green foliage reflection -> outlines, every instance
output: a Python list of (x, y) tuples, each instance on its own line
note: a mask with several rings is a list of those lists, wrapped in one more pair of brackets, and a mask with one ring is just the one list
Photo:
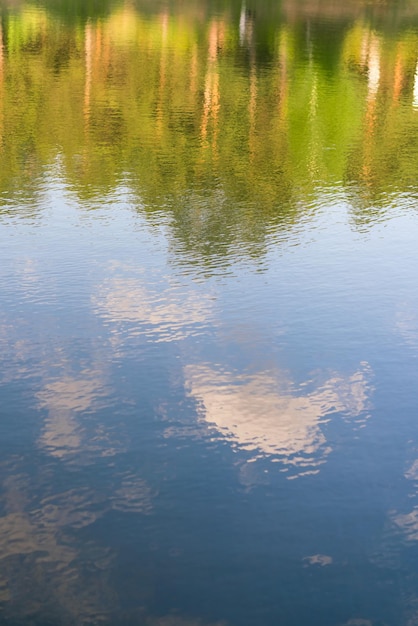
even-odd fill
[(82, 201), (102, 198), (123, 182), (136, 195), (138, 207), (150, 213), (161, 208), (171, 211), (176, 232), (184, 244), (205, 253), (225, 253), (229, 243), (238, 240), (251, 245), (262, 241), (267, 229), (294, 223), (324, 188), (347, 186), (357, 219), (385, 204), (387, 197), (410, 190), (416, 184), (418, 120), (418, 34), (413, 26), (418, 16), (409, 2), (369, 5), (353, 0), (337, 8), (332, 1), (295, 3), (185, 2), (180, 7), (173, 3), (94, 2), (79, 4), (62, 0), (3, 6), (1, 28), (0, 81), (0, 191), (2, 198), (32, 202), (48, 169), (59, 161), (66, 182)]

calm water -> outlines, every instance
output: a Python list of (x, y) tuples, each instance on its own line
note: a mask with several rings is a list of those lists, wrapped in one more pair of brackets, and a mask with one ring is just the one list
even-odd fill
[(176, 0), (146, 1), (18, 0), (1, 4), (0, 43), (0, 625), (13, 626), (412, 626), (418, 624), (418, 8), (416, 1), (308, 0)]

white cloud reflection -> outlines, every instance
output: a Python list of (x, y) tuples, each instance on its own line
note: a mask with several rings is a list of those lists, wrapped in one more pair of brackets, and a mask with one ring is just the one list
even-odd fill
[(212, 365), (186, 366), (185, 371), (185, 381), (189, 394), (197, 400), (199, 416), (212, 425), (225, 436), (230, 438), (241, 448), (258, 454), (279, 456), (283, 462), (301, 468), (312, 470), (322, 463), (331, 450), (322, 428), (332, 413), (339, 412), (350, 418), (363, 418), (368, 405), (370, 369), (367, 363), (362, 363), (359, 369), (350, 376), (334, 375), (322, 385), (307, 393), (303, 384), (297, 389), (281, 374), (267, 371), (251, 375), (243, 375), (217, 371)]
[[(0, 588), (0, 600), (10, 603), (14, 614), (24, 618), (37, 612), (47, 615), (49, 610), (58, 607), (78, 623), (90, 623), (110, 610), (112, 605), (112, 592), (107, 583), (107, 573), (112, 561), (112, 551), (93, 542), (83, 543), (74, 540), (73, 530), (85, 527), (95, 522), (103, 514), (103, 507), (97, 507), (97, 497), (91, 489), (72, 490), (42, 499), (33, 498), (32, 488), (38, 489), (38, 483), (32, 481), (30, 475), (20, 472), (6, 478), (3, 483), (3, 514), (0, 518), (0, 561), (1, 565)], [(97, 572), (94, 577), (88, 574), (90, 568)], [(2, 465), (3, 473), (12, 469)]]
[[(16, 457), (10, 462), (2, 462), (2, 513), (0, 520), (0, 602), (4, 603), (2, 609), (5, 616), (10, 615), (20, 623), (31, 621), (35, 615), (39, 623), (52, 623), (54, 619), (61, 623), (62, 615), (66, 624), (96, 624), (122, 622), (158, 626), (211, 626), (198, 618), (182, 618), (177, 612), (159, 617), (153, 616), (136, 596), (137, 606), (132, 607), (132, 621), (127, 619), (128, 613), (119, 598), (113, 579), (118, 570), (117, 560), (118, 556), (117, 545), (112, 547), (95, 538), (94, 529), (88, 529), (111, 509), (147, 513), (150, 507), (150, 489), (133, 474), (125, 473), (120, 489), (112, 490), (112, 499), (106, 490), (83, 485), (60, 492), (55, 492), (49, 473), (34, 475), (23, 468), (24, 457)], [(139, 563), (138, 572), (145, 571)], [(143, 594), (139, 587), (136, 594)], [(223, 626), (218, 621), (214, 626)]]
[(46, 449), (50, 455), (60, 458), (64, 458), (85, 449), (85, 444), (82, 444), (83, 434), (83, 428), (78, 415), (94, 408), (107, 391), (102, 372), (93, 370), (84, 370), (76, 376), (64, 375), (60, 378), (46, 384), (37, 395), (40, 407), (46, 409), (48, 413), (42, 434), (39, 441), (40, 446)]
[(413, 305), (405, 302), (399, 309), (396, 314), (395, 326), (405, 343), (410, 347), (416, 349), (418, 346), (418, 317), (416, 309)]
[(115, 324), (122, 323), (135, 325), (129, 335), (142, 334), (153, 334), (156, 341), (170, 341), (183, 339), (196, 333), (198, 328), (207, 323), (212, 316), (213, 306), (213, 299), (206, 293), (193, 290), (183, 290), (177, 286), (168, 286), (164, 289), (152, 291), (144, 286), (139, 278), (119, 277), (105, 282), (100, 288), (93, 300), (94, 311), (108, 322)]
[[(394, 524), (396, 529), (402, 532), (403, 536), (408, 541), (418, 541), (418, 505), (414, 505), (412, 509), (405, 513), (394, 510), (389, 513), (389, 517)], [(413, 482), (413, 487), (410, 494), (410, 498), (416, 498), (417, 494), (418, 472), (418, 460), (414, 460), (407, 469), (404, 474), (405, 478)]]
[(227, 626), (227, 623), (224, 621), (215, 623), (211, 622), (210, 624), (198, 618), (185, 618), (181, 616), (173, 614), (161, 617), (148, 617), (145, 622), (145, 626)]
[(317, 565), (322, 567), (330, 565), (333, 563), (333, 558), (330, 556), (321, 554), (317, 554), (315, 555), (311, 555), (303, 558), (303, 560), (305, 564), (305, 566), (308, 566)]
[(407, 541), (418, 541), (418, 507), (414, 507), (411, 511), (405, 514), (396, 513), (392, 515), (392, 519), (398, 529), (402, 531), (402, 533)]

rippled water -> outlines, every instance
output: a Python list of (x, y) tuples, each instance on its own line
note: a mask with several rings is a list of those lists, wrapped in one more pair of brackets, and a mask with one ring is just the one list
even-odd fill
[(9, 626), (412, 626), (418, 623), (418, 64), (418, 9), (415, 2), (219, 0), (87, 2), (64, 0), (1, 3), (0, 42), (0, 480), (0, 623)]

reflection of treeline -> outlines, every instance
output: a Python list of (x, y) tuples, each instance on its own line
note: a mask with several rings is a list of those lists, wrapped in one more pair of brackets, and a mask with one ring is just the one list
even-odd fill
[[(292, 22), (310, 19), (354, 21), (361, 18), (370, 22), (376, 27), (388, 28), (410, 26), (412, 20), (418, 20), (418, 8), (415, 0), (374, 0), (366, 2), (362, 0), (346, 0), (342, 2), (334, 0), (246, 0), (245, 4), (248, 10), (257, 16), (258, 21), (269, 23), (279, 17)], [(30, 0), (31, 4), (40, 8), (45, 8), (64, 20), (77, 22), (89, 19), (93, 20), (107, 16), (122, 5), (123, 0)], [(232, 16), (240, 12), (243, 3), (242, 0), (183, 0), (181, 7), (182, 12), (208, 17), (227, 12)], [(178, 0), (131, 0), (130, 5), (144, 15), (153, 16), (165, 10), (173, 14), (179, 11)], [(14, 6), (20, 3), (15, 0)]]
[[(210, 242), (217, 230), (227, 235), (260, 239), (260, 223), (295, 221), (300, 207), (314, 199), (318, 185), (347, 182), (369, 201), (378, 202), (384, 192), (414, 184), (418, 155), (412, 150), (418, 129), (416, 70), (417, 66), (417, 36), (410, 30), (397, 37), (373, 31), (361, 17), (352, 23), (344, 16), (326, 37), (322, 21), (302, 18), (309, 3), (302, 3), (301, 14), (283, 19), (287, 4), (280, 5), (281, 18), (267, 20), (268, 4), (247, 5), (219, 2), (210, 19), (191, 0), (178, 15), (165, 8), (153, 16), (141, 14), (130, 4), (120, 5), (105, 18), (70, 25), (42, 10), (24, 8), (3, 14), (0, 66), (0, 131), (2, 162), (0, 188), (3, 193), (31, 197), (46, 168), (59, 159), (68, 182), (81, 198), (98, 197), (125, 181), (149, 210), (169, 206), (184, 237)], [(66, 7), (64, 0), (54, 6)]]
[(96, 20), (108, 16), (115, 7), (119, 4), (118, 0), (31, 0), (31, 5), (41, 9), (45, 8), (53, 14), (60, 17), (64, 21), (70, 23), (79, 22), (83, 23), (90, 19)]

